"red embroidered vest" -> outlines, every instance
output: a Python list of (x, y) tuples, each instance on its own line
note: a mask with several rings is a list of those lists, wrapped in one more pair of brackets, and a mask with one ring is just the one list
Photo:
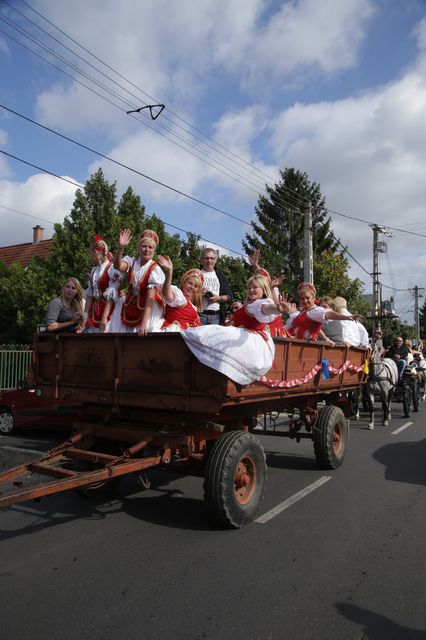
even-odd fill
[[(109, 276), (108, 272), (112, 264), (113, 263), (109, 261), (106, 267), (99, 278), (97, 283), (100, 294), (100, 298), (94, 298), (87, 322), (90, 325), (99, 329), (106, 302), (103, 295), (109, 285)], [(115, 303), (112, 302), (107, 320), (109, 320), (113, 311)], [(91, 272), (90, 279), (93, 288), (93, 277), (96, 270), (96, 266)]]
[(256, 332), (261, 334), (267, 340), (267, 331), (269, 334), (269, 328), (268, 323), (260, 322), (253, 316), (248, 313), (247, 308), (248, 302), (234, 312), (232, 316), (231, 320), (229, 324), (238, 327), (242, 327), (250, 331)]
[[(145, 308), (149, 277), (154, 268), (158, 265), (153, 261), (138, 284), (138, 293), (137, 295), (132, 292), (133, 265), (128, 271), (127, 278), (129, 286), (121, 312), (121, 319), (123, 324), (127, 326), (133, 327), (137, 325), (142, 321), (143, 313)], [(163, 306), (163, 301), (157, 289), (154, 298), (155, 302), (161, 306)]]
[(198, 314), (196, 310), (188, 299), (185, 305), (178, 307), (173, 307), (169, 305), (165, 304), (165, 318), (161, 328), (165, 328), (174, 323), (178, 324), (182, 330), (192, 327), (201, 326), (201, 322)]
[(318, 335), (324, 323), (315, 321), (309, 318), (307, 314), (308, 311), (302, 311), (294, 320), (289, 330), (290, 334), (296, 338), (303, 339), (306, 331), (308, 331), (310, 335), (310, 339), (315, 339)]

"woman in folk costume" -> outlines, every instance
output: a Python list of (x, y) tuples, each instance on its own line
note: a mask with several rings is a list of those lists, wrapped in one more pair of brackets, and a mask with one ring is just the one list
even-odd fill
[(86, 307), (84, 317), (84, 327), (86, 332), (91, 333), (103, 332), (108, 331), (109, 324), (114, 307), (118, 300), (120, 295), (119, 290), (122, 274), (113, 267), (113, 255), (108, 251), (108, 247), (102, 236), (96, 235), (92, 247), (92, 253), (93, 259), (96, 264), (92, 269), (90, 274), (88, 287), (86, 290)]
[(138, 252), (138, 257), (122, 256), (123, 250), (131, 241), (131, 232), (128, 228), (120, 232), (118, 248), (113, 265), (122, 272), (127, 273), (128, 288), (126, 296), (121, 306), (120, 318), (115, 318), (111, 324), (110, 331), (137, 332), (141, 335), (145, 335), (150, 331), (158, 331), (162, 324), (164, 315), (163, 302), (160, 294), (160, 290), (165, 278), (163, 271), (153, 259), (159, 240), (158, 235), (153, 230), (145, 230), (139, 235)]
[(316, 290), (313, 284), (305, 282), (299, 285), (298, 290), (301, 311), (291, 312), (285, 326), (291, 336), (299, 339), (314, 340), (319, 336), (323, 325), (329, 320), (355, 320), (359, 317), (351, 314), (344, 315), (335, 311), (330, 308), (326, 308), (316, 305)]
[(208, 366), (221, 372), (238, 384), (245, 385), (255, 381), (271, 369), (275, 350), (275, 346), (269, 331), (269, 323), (282, 312), (281, 304), (275, 305), (269, 284), (265, 277), (258, 276), (252, 276), (247, 283), (247, 302), (234, 312), (232, 320), (232, 326), (206, 325), (196, 328), (191, 328), (182, 332), (182, 336), (185, 340), (189, 348), (199, 361)]
[(164, 320), (160, 331), (169, 332), (178, 332), (188, 328), (201, 326), (201, 322), (198, 314), (202, 309), (202, 289), (204, 282), (204, 278), (202, 272), (198, 269), (192, 269), (186, 272), (181, 279), (180, 288), (172, 285), (173, 268), (173, 264), (170, 258), (159, 255), (157, 258), (158, 263), (166, 272), (166, 277), (162, 289), (162, 297), (165, 304), (164, 313)]
[[(278, 304), (280, 294), (277, 286), (280, 285), (284, 282), (284, 274), (272, 279), (268, 271), (260, 266), (259, 263), (261, 253), (259, 249), (256, 249), (250, 257), (249, 261), (254, 270), (254, 275), (259, 275), (266, 278), (269, 283), (271, 290), (273, 299), (276, 304)], [(276, 316), (272, 322), (271, 322), (269, 327), (272, 337), (289, 337), (283, 323), (281, 314)]]

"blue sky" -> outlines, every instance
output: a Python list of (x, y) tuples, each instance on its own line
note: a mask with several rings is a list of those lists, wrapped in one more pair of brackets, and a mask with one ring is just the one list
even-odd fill
[[(274, 183), (278, 170), (291, 166), (306, 172), (311, 180), (319, 183), (330, 211), (426, 235), (425, 204), (426, 192), (426, 3), (422, 0), (179, 0), (126, 0), (119, 4), (112, 0), (36, 1), (9, 0), (0, 4), (0, 61), (1, 103), (177, 189), (249, 222), (265, 182)], [(0, 109), (0, 149), (81, 184), (101, 165), (109, 180), (116, 180), (120, 192), (130, 184), (140, 194), (148, 213), (157, 213), (166, 223), (201, 234), (212, 244), (239, 252), (248, 225), (202, 206), (99, 158)], [(75, 187), (0, 154), (0, 197), (1, 245), (31, 241), (33, 224), (45, 226), (45, 237), (51, 236), (53, 222), (62, 221), (72, 205)], [(425, 237), (395, 232), (381, 261), (382, 282), (400, 291), (384, 288), (384, 297), (394, 294), (400, 316), (412, 322), (413, 297), (407, 289), (422, 285), (426, 264)], [(331, 213), (332, 229), (367, 272), (372, 271), (372, 232), (368, 225)], [(125, 115), (128, 108), (154, 102), (146, 94), (167, 107), (156, 121)], [(73, 71), (16, 30), (23, 29), (77, 67)], [(103, 95), (103, 99), (16, 43), (16, 39)], [(36, 28), (37, 24), (112, 79), (111, 81)], [(366, 293), (371, 290), (371, 278), (350, 258), (351, 274), (364, 280)], [(95, 79), (121, 97), (113, 96), (94, 84)], [(190, 143), (190, 151), (181, 148), (183, 135)], [(81, 44), (99, 59), (95, 59), (75, 44)], [(116, 76), (104, 62), (122, 75)]]

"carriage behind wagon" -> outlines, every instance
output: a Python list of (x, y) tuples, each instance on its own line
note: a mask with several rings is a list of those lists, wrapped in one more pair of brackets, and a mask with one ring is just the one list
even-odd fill
[(178, 469), (186, 473), (204, 476), (204, 496), (212, 518), (222, 526), (238, 529), (258, 514), (266, 489), (266, 466), (264, 450), (258, 439), (251, 431), (259, 416), (269, 412), (287, 413), (291, 415), (290, 428), (278, 434), (295, 439), (308, 438), (313, 441), (315, 456), (320, 467), (330, 469), (338, 467), (345, 457), (352, 394), (364, 380), (365, 350), (341, 346), (331, 347), (324, 343), (275, 338), (276, 350), (273, 367), (261, 381), (241, 387), (220, 373), (198, 362), (178, 334), (151, 334), (144, 338), (131, 334), (41, 334), (36, 335), (33, 370), (36, 393), (54, 399), (82, 403), (82, 419), (76, 423), (68, 440), (38, 459), (0, 475), (0, 507), (72, 489), (94, 493), (109, 490), (121, 476), (133, 473), (144, 474), (145, 470), (154, 467)]

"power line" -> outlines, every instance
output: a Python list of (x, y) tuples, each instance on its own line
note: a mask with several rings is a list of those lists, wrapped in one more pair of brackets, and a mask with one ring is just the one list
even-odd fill
[[(125, 105), (124, 109), (102, 94), (63, 69), (54, 64), (6, 32), (0, 29), (0, 32), (54, 68), (110, 104), (128, 114), (130, 106), (132, 114), (137, 111), (135, 102), (131, 103), (128, 99), (112, 90), (66, 59), (24, 29), (20, 27), (12, 20), (0, 15), (0, 19), (16, 31), (78, 73), (111, 96), (119, 100)], [(145, 119), (150, 120), (146, 113), (141, 115), (145, 118), (134, 118), (157, 133), (211, 167), (250, 190), (257, 193), (264, 188), (264, 184), (260, 185), (252, 181), (252, 176), (245, 175), (219, 160), (210, 156), (210, 162), (205, 155), (201, 156), (193, 152), (189, 147), (203, 153), (206, 150), (200, 149), (190, 140), (158, 122), (156, 129), (149, 125)], [(112, 79), (96, 67), (66, 46), (13, 7), (5, 0), (2, 1), (29, 21), (72, 53), (105, 77), (135, 98), (141, 103), (137, 96)], [(170, 136), (178, 139), (188, 146), (183, 146), (174, 140)], [(169, 135), (162, 133), (158, 128), (166, 131)], [(249, 164), (251, 175), (254, 170)], [(207, 144), (198, 138), (203, 145)], [(175, 126), (172, 120), (166, 118)], [(239, 176), (244, 182), (235, 177)], [(220, 167), (228, 170), (224, 172)], [(233, 172), (235, 176), (231, 175), (229, 171)], [(190, 133), (186, 129), (184, 133)], [(244, 171), (248, 170), (243, 166)]]
[[(66, 178), (48, 170), (23, 159), (6, 152), (0, 148), (0, 153), (43, 172), (56, 178), (73, 185), (80, 189), (84, 189), (83, 186)], [(238, 256), (245, 258), (246, 255), (220, 244), (212, 240), (206, 238), (198, 234), (194, 234), (199, 236), (199, 238), (217, 246)], [(17, 213), (51, 224), (56, 224), (53, 222), (37, 216), (35, 216), (0, 204), (0, 207), (11, 211)], [(194, 233), (184, 229), (183, 229), (165, 221), (162, 218), (162, 222), (167, 226), (187, 234)]]
[[(152, 100), (158, 100), (135, 84), (115, 69), (78, 42), (78, 41), (70, 36), (62, 29), (28, 4), (25, 0), (21, 0), (21, 3), (88, 54), (131, 86), (147, 97)], [(45, 34), (99, 73), (135, 98), (140, 100), (140, 98), (113, 79), (96, 66), (61, 41), (32, 20), (21, 11), (11, 5), (7, 0), (3, 0), (3, 3)], [(185, 120), (169, 108), (167, 109), (170, 113), (191, 128), (198, 132), (212, 143), (243, 162), (250, 171), (262, 174), (270, 180), (275, 181), (272, 177), (267, 174), (222, 145), (221, 145)], [(170, 141), (235, 181), (252, 190), (251, 187), (207, 161), (205, 157), (200, 157), (160, 132), (155, 128), (150, 127), (147, 123), (137, 118), (142, 123), (165, 137)], [(375, 224), (371, 221), (367, 220), (327, 208), (324, 208), (328, 214), (333, 214), (365, 224)], [(300, 194), (285, 185), (281, 186), (288, 192), (286, 195), (289, 200), (291, 193), (293, 201), (299, 205), (306, 204), (306, 198), (302, 198)], [(111, 101), (55, 65), (52, 65), (58, 70), (91, 91), (117, 108), (123, 110)], [(104, 86), (80, 69), (68, 62), (61, 56), (59, 56), (61, 60), (89, 79), (111, 94), (111, 90)], [(406, 230), (396, 227), (387, 227), (399, 233), (404, 233), (420, 237), (426, 237), (426, 234), (422, 234)], [(172, 135), (181, 139), (184, 143), (196, 148), (192, 143), (169, 129), (165, 129)], [(12, 38), (16, 42), (31, 52), (50, 64), (53, 64), (18, 41)], [(58, 57), (57, 54), (43, 44), (39, 45), (51, 52), (52, 55)], [(248, 179), (226, 165), (221, 165), (233, 171), (239, 176)], [(123, 97), (113, 93), (117, 97), (122, 101), (125, 101)], [(166, 116), (165, 116), (175, 126), (180, 126)], [(37, 43), (39, 42), (27, 34), (27, 36)], [(187, 133), (189, 133), (188, 129), (180, 127)], [(257, 192), (264, 189), (257, 186)], [(281, 200), (282, 204), (286, 204), (285, 200)], [(244, 166), (239, 163), (236, 163), (241, 167)], [(10, 34), (4, 33), (10, 38)], [(206, 144), (203, 140), (201, 144)], [(214, 162), (219, 162), (216, 158)]]
[[(249, 226), (252, 226), (248, 222), (215, 206), (205, 202), (178, 189), (169, 185), (131, 167), (120, 161), (114, 159), (92, 148), (34, 120), (0, 103), (0, 107), (13, 114), (67, 141), (111, 162), (136, 174), (152, 182), (199, 204)], [(11, 155), (3, 151), (1, 152), (7, 155)]]

